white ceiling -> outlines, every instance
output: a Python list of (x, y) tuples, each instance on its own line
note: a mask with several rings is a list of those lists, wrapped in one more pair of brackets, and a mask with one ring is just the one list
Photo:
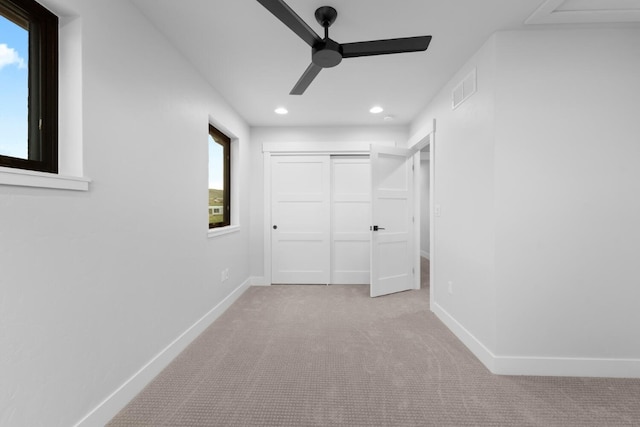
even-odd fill
[[(302, 96), (292, 96), (288, 93), (311, 61), (311, 48), (255, 0), (132, 0), (151, 21), (193, 64), (251, 126), (303, 126), (342, 125), (407, 124), (418, 114), (458, 68), (497, 30), (524, 28), (523, 22), (543, 4), (543, 0), (399, 0), (393, 2), (380, 0), (287, 0), (288, 5), (322, 36), (322, 28), (316, 23), (313, 13), (319, 6), (328, 5), (338, 9), (338, 18), (330, 30), (330, 37), (341, 43), (432, 34), (433, 39), (427, 52), (346, 59), (335, 68), (324, 69)], [(386, 112), (373, 116), (368, 110), (375, 104), (383, 106)], [(286, 116), (277, 116), (273, 110), (281, 105), (290, 111)], [(386, 115), (394, 116), (394, 121), (383, 121)]]
[(526, 20), (526, 24), (572, 24), (595, 23), (617, 23), (640, 22), (640, 0), (546, 0), (544, 4)]

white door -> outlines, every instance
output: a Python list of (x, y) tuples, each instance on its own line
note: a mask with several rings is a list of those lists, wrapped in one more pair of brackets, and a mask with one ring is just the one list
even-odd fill
[(374, 297), (402, 291), (414, 288), (413, 277), (413, 176), (411, 151), (405, 149), (372, 145), (370, 155), (372, 183), (371, 271), (370, 296)]
[(371, 201), (370, 164), (368, 156), (336, 156), (331, 158), (331, 255), (331, 284), (368, 284), (370, 280), (370, 230), (369, 232)]
[(272, 283), (281, 284), (329, 284), (330, 278), (330, 156), (273, 156), (271, 166), (272, 178)]

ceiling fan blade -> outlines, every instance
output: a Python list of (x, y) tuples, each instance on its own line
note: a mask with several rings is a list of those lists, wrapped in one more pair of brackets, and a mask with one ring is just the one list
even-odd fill
[(317, 42), (321, 41), (321, 39), (317, 33), (307, 24), (282, 0), (256, 0), (262, 5), (308, 44), (312, 47)]
[(323, 69), (312, 62), (305, 71), (292, 90), (291, 89), (290, 95), (302, 95), (311, 83), (319, 73)]
[(343, 54), (343, 58), (347, 58), (379, 55), (412, 52), (423, 51), (427, 49), (431, 40), (432, 36), (421, 36), (417, 37), (413, 37), (392, 39), (350, 43), (342, 44)]

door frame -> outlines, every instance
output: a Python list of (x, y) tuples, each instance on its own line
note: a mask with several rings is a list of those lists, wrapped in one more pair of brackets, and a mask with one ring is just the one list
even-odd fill
[(263, 245), (264, 261), (263, 259), (264, 277), (264, 281), (267, 286), (272, 284), (272, 255), (271, 226), (272, 222), (271, 213), (271, 156), (302, 155), (368, 155), (372, 144), (396, 147), (395, 141), (355, 142), (334, 142), (266, 142), (262, 144), (263, 160), (263, 177), (264, 203), (263, 208), (264, 215), (263, 230), (264, 234)]
[[(421, 220), (420, 197), (420, 175), (419, 158), (421, 150), (430, 145), (429, 164), (429, 173), (430, 203), (429, 207), (430, 213), (429, 217), (430, 239), (429, 259), (430, 271), (429, 279), (430, 287), (430, 298), (431, 310), (433, 312), (435, 280), (435, 268), (436, 251), (435, 238), (436, 232), (435, 209), (436, 198), (435, 193), (435, 161), (436, 155), (435, 151), (436, 123), (436, 119), (433, 119), (430, 127), (425, 129), (410, 140), (410, 150), (418, 157), (417, 167), (414, 168), (414, 182), (418, 184), (414, 186), (414, 226), (416, 247), (415, 253), (417, 254), (414, 261), (414, 267), (416, 271), (420, 271), (420, 242)], [(420, 275), (416, 273), (415, 278), (417, 285), (416, 289), (420, 289)]]

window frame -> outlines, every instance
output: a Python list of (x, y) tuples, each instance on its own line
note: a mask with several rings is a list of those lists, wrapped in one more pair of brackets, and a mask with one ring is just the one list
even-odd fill
[(59, 40), (58, 17), (43, 6), (34, 0), (0, 0), (0, 14), (13, 23), (24, 28), (24, 23), (29, 24), (27, 30), (29, 34), (28, 86), (28, 160), (0, 154), (0, 166), (41, 172), (58, 173), (58, 86)]
[(209, 134), (215, 143), (217, 143), (223, 147), (223, 165), (224, 169), (223, 174), (223, 193), (224, 197), (223, 220), (221, 223), (209, 223), (209, 230), (216, 229), (223, 227), (227, 227), (231, 225), (231, 139), (211, 124), (209, 124)]

